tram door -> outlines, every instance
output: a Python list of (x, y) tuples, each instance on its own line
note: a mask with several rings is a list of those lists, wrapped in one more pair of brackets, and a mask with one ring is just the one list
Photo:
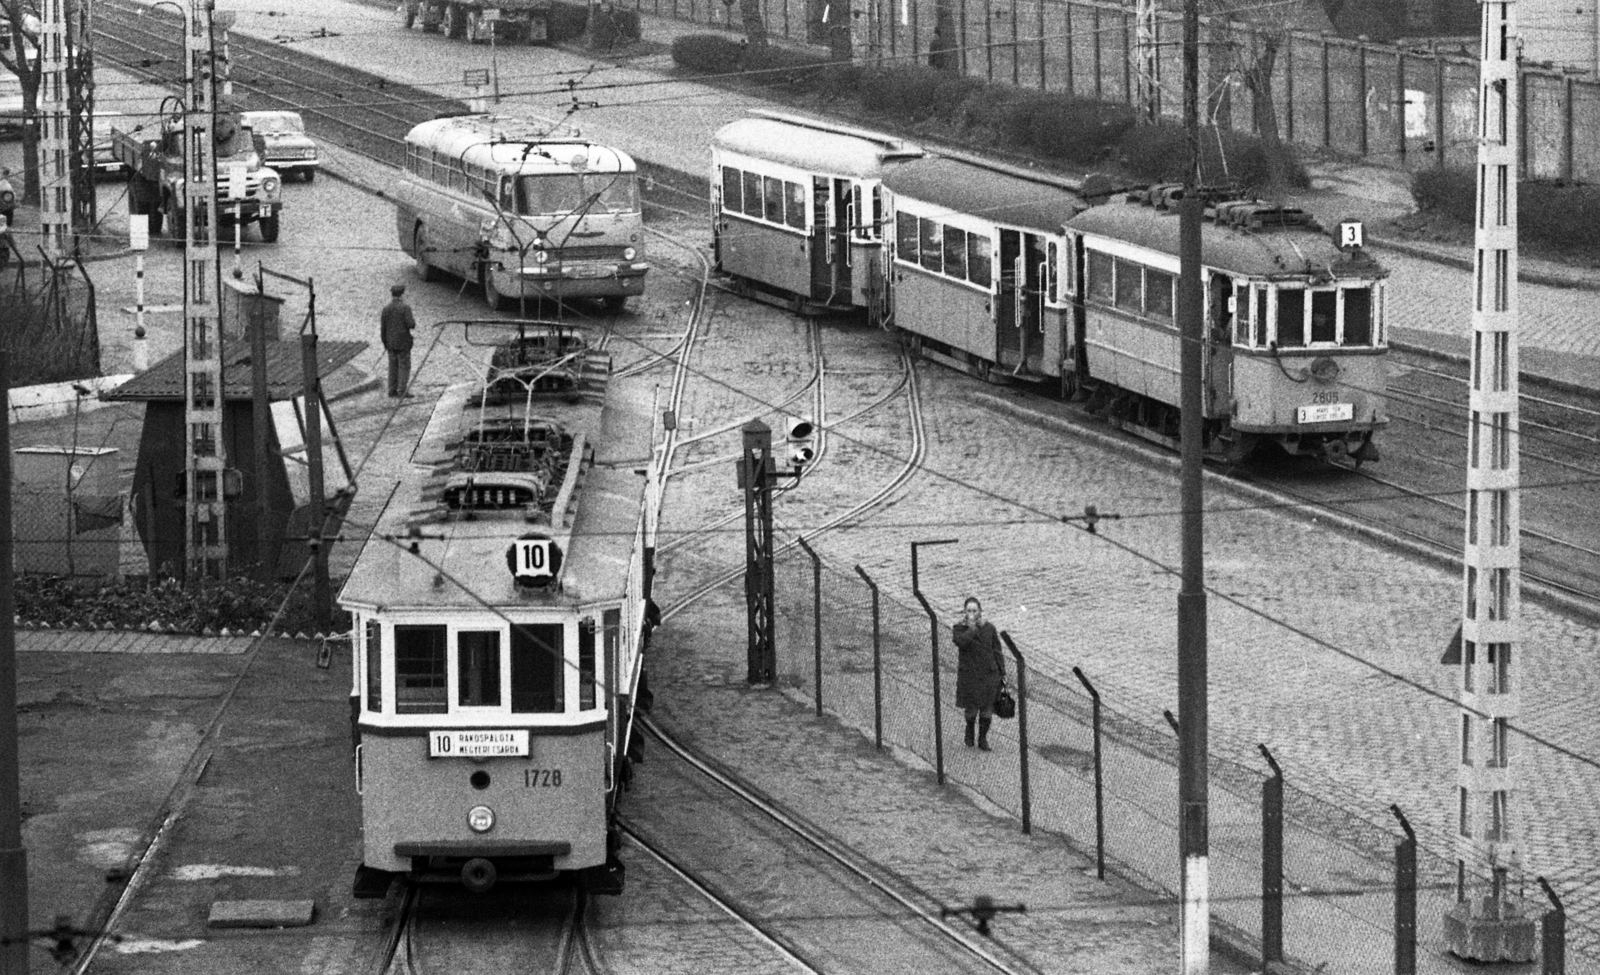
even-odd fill
[(1207, 353), (1203, 358), (1204, 368), (1203, 384), (1206, 391), (1206, 408), (1203, 414), (1209, 417), (1226, 414), (1232, 398), (1233, 338), (1235, 314), (1244, 312), (1236, 307), (1235, 287), (1230, 276), (1212, 273), (1207, 284), (1208, 290), (1206, 295)]
[(999, 364), (1014, 372), (1042, 353), (1044, 333), (1043, 304), (1044, 263), (1046, 259), (1044, 243), (1040, 236), (1002, 229), (1000, 233), (1000, 283), (997, 296), (996, 317)]
[(813, 224), (811, 261), (812, 279), (812, 300), (829, 304), (852, 304), (850, 239), (853, 211), (851, 188), (849, 180), (813, 176)]

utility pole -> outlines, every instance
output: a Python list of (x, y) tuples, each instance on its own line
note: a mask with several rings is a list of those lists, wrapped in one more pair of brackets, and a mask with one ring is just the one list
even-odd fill
[(41, 64), (41, 83), (38, 96), (40, 179), (40, 244), (51, 264), (52, 273), (59, 273), (60, 262), (72, 253), (71, 207), (70, 124), (66, 38), (65, 0), (41, 0), (38, 54)]
[(1200, 194), (1199, 27), (1197, 0), (1185, 0), (1183, 19), (1183, 100), (1188, 158), (1182, 199), (1179, 203), (1180, 261), (1176, 311), (1180, 329), (1180, 420), (1182, 533), (1181, 586), (1178, 598), (1179, 815), (1182, 908), (1181, 961), (1183, 975), (1204, 975), (1209, 971), (1208, 704), (1207, 616), (1203, 554), (1203, 457), (1202, 366), (1205, 344), (1201, 235), (1203, 201)]
[[(13, 541), (9, 415), (0, 422), (0, 971), (8, 975), (27, 975), (29, 966), (27, 854), (21, 836), (20, 763), (18, 744), (13, 573)], [(9, 337), (0, 340), (0, 391), (9, 390)]]
[(182, 219), (185, 242), (184, 303), (185, 427), (185, 531), (187, 580), (191, 585), (226, 576), (227, 542), (223, 482), (226, 463), (224, 436), (224, 399), (220, 310), (221, 272), (217, 243), (216, 168), (217, 101), (219, 92), (211, 0), (193, 0), (186, 18), (184, 143), (185, 155)]
[(1136, 51), (1137, 63), (1135, 67), (1137, 86), (1138, 106), (1145, 122), (1153, 124), (1160, 120), (1159, 65), (1156, 32), (1156, 0), (1136, 0)]
[(75, 234), (90, 234), (96, 221), (95, 169), (92, 158), (94, 105), (92, 3), (78, 2), (74, 15), (67, 23), (69, 138), (71, 197), (71, 221)]
[(738, 466), (738, 483), (745, 496), (747, 555), (745, 586), (747, 606), (747, 683), (769, 683), (775, 678), (776, 656), (773, 629), (774, 595), (772, 499), (771, 495), (772, 445), (771, 427), (755, 418), (741, 428), (742, 446)]
[[(1460, 660), (1461, 668), (1457, 815), (1458, 901), (1444, 916), (1446, 944), (1458, 956), (1477, 961), (1532, 961), (1535, 956), (1535, 925), (1508, 884), (1510, 871), (1521, 868), (1511, 812), (1516, 780), (1509, 744), (1510, 728), (1520, 713), (1520, 512), (1517, 200), (1519, 145), (1517, 38), (1514, 0), (1482, 2), (1475, 280), (1472, 311), (1473, 338), (1469, 398), (1467, 492)], [(1469, 876), (1468, 864), (1489, 866), (1489, 884)]]

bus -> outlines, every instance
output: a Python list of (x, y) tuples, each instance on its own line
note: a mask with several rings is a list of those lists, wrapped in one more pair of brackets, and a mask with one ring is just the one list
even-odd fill
[(480, 286), (491, 308), (542, 300), (597, 299), (614, 315), (623, 309), (629, 296), (642, 295), (649, 266), (645, 258), (643, 217), (636, 162), (623, 151), (587, 140), (568, 125), (481, 114), (439, 118), (416, 125), (406, 136), (405, 169), (393, 193), (400, 246), (414, 259), (417, 275), (426, 281), (448, 274)]

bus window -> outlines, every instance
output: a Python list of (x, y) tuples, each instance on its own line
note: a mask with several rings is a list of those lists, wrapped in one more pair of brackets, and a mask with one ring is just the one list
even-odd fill
[(1365, 287), (1357, 288), (1353, 287), (1342, 290), (1344, 310), (1343, 344), (1347, 346), (1370, 346), (1372, 342), (1372, 294), (1370, 289)]
[(515, 181), (510, 178), (505, 178), (500, 181), (498, 193), (498, 209), (505, 213), (514, 213), (517, 209), (515, 197)]
[(1279, 347), (1303, 347), (1306, 343), (1305, 324), (1304, 289), (1279, 289), (1277, 296), (1277, 343)]
[(564, 711), (565, 650), (563, 625), (558, 624), (513, 623), (511, 630), (511, 710), (517, 713), (549, 713)]
[(383, 708), (382, 651), (382, 626), (374, 620), (367, 619), (364, 627), (366, 674), (366, 710), (373, 712), (382, 712)]
[(446, 672), (446, 627), (439, 625), (395, 625), (394, 630), (396, 698), (396, 714), (446, 713), (448, 709)]
[(1312, 319), (1310, 343), (1337, 343), (1337, 292), (1332, 290), (1317, 290), (1311, 292)]
[(462, 631), (457, 634), (458, 660), (458, 705), (465, 707), (495, 707), (501, 704), (500, 679), (500, 633), (496, 631)]

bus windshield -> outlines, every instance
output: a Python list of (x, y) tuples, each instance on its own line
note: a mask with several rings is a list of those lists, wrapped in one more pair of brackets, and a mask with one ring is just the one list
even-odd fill
[(516, 211), (523, 216), (575, 213), (587, 207), (589, 212), (625, 213), (638, 211), (640, 207), (635, 173), (567, 173), (543, 175), (522, 175), (517, 178)]

